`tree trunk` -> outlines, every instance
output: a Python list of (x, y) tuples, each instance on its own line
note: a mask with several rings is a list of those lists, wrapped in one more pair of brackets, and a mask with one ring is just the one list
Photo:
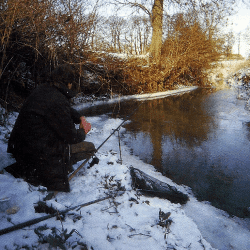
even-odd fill
[(150, 47), (150, 51), (152, 58), (152, 62), (158, 64), (160, 61), (161, 50), (162, 44), (162, 33), (163, 11), (163, 0), (155, 0), (154, 3), (152, 10), (152, 14), (151, 18), (152, 28), (153, 29), (151, 45)]

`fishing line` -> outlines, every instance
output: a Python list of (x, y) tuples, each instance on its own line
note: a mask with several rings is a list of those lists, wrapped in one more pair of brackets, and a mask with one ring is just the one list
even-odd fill
[[(135, 114), (135, 113), (139, 108), (142, 104), (144, 104), (145, 101), (149, 100), (152, 95), (156, 93), (152, 93), (146, 98), (148, 99), (145, 99), (142, 101), (141, 102), (136, 109), (127, 116), (116, 129), (113, 129), (113, 131), (100, 145), (96, 150), (96, 152), (105, 144), (116, 131), (119, 131), (120, 127), (126, 122), (128, 121), (131, 116)], [(138, 102), (137, 100), (136, 104)]]
[[(128, 115), (120, 125), (115, 129), (113, 129), (113, 131), (99, 146), (96, 150), (96, 152), (106, 143), (115, 132), (119, 130), (122, 125), (129, 120), (129, 119), (139, 108), (142, 104), (144, 104), (145, 101), (151, 100), (153, 99), (149, 99), (156, 93), (154, 92), (150, 94), (149, 95), (148, 97), (144, 97), (143, 99), (136, 109)], [(167, 96), (169, 96), (167, 93), (164, 97), (161, 95), (157, 97), (156, 95), (155, 99), (159, 99), (164, 98)], [(182, 93), (182, 92), (180, 93), (176, 92), (178, 93), (174, 93), (174, 95), (178, 95)], [(136, 104), (139, 100), (140, 101), (140, 99), (136, 101)], [(119, 102), (120, 104), (120, 100), (119, 98)], [(187, 91), (190, 92), (190, 91), (191, 90)]]
[[(148, 99), (144, 98), (143, 99), (136, 109), (127, 116), (120, 124), (117, 128), (113, 129), (113, 132), (99, 145), (94, 154), (90, 155), (74, 172), (70, 175), (69, 180), (71, 180), (82, 167), (89, 161), (92, 156), (94, 158), (87, 168), (89, 169), (90, 168), (96, 164), (100, 163), (99, 162), (99, 160), (96, 156), (95, 153), (97, 153), (102, 146), (108, 141), (115, 132), (119, 132), (119, 130), (124, 123), (128, 121), (131, 116), (135, 114), (135, 113), (145, 101), (150, 100), (151, 96), (155, 94), (156, 93), (152, 93), (146, 98)], [(157, 99), (161, 98), (165, 98), (162, 96), (158, 97)], [(181, 94), (179, 93), (175, 93), (175, 95)], [(138, 101), (137, 99), (137, 101), (136, 104)], [(166, 96), (168, 96), (167, 94)]]
[[(106, 143), (115, 132), (119, 132), (119, 130), (124, 123), (128, 121), (131, 116), (135, 114), (135, 113), (139, 108), (145, 101), (145, 100), (140, 103), (142, 104), (139, 104), (137, 108), (126, 117), (120, 124), (117, 128), (113, 129), (113, 131), (99, 146), (96, 150), (96, 152)], [(153, 92), (148, 98), (150, 98), (150, 96), (154, 94)]]
[[(95, 153), (97, 153), (102, 146), (108, 141), (115, 132), (119, 132), (119, 130), (124, 123), (128, 121), (131, 116), (135, 114), (135, 113), (139, 108), (147, 99), (146, 99), (140, 103), (136, 109), (132, 112), (121, 122), (119, 126), (112, 130), (114, 131), (99, 145), (94, 154), (93, 154), (86, 158), (86, 159), (73, 173), (69, 176), (69, 180), (71, 180), (82, 167), (89, 161), (91, 157), (93, 158), (91, 162), (87, 168), (89, 169), (90, 168), (96, 164), (100, 163), (98, 157), (96, 157)], [(151, 93), (148, 97), (149, 98), (155, 93)]]

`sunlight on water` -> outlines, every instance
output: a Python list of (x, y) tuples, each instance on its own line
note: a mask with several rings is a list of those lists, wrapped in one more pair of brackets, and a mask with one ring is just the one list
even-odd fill
[(238, 100), (233, 90), (223, 90), (217, 91), (206, 89), (200, 89), (178, 96), (167, 97), (160, 99), (141, 102), (127, 102), (117, 106), (100, 108), (90, 111), (95, 115), (109, 112), (113, 116), (120, 116), (124, 118), (137, 108), (135, 114), (128, 119), (132, 121), (125, 126), (127, 131), (123, 135), (123, 140), (131, 149), (131, 154), (137, 155), (144, 161), (154, 166), (158, 170), (178, 184), (183, 184), (191, 187), (198, 199), (209, 201), (215, 206), (239, 217), (250, 217), (250, 186), (250, 113), (244, 109), (244, 101)]
[[(127, 130), (124, 141), (132, 148), (134, 152), (147, 162), (153, 165), (165, 175), (169, 177), (179, 184), (184, 184), (190, 187), (199, 199), (209, 201), (215, 206), (235, 215), (242, 217), (249, 216), (248, 207), (250, 207), (250, 162), (249, 157), (250, 153), (249, 128), (250, 114), (244, 110), (244, 102), (236, 99), (235, 94), (232, 90), (225, 90), (212, 93), (211, 91), (203, 90), (199, 90), (194, 92), (175, 97), (169, 97), (164, 99), (147, 102), (142, 106), (130, 124), (126, 126)], [(148, 138), (147, 141), (151, 138), (149, 153), (144, 153), (145, 148), (138, 147), (135, 143), (138, 130), (143, 131)]]

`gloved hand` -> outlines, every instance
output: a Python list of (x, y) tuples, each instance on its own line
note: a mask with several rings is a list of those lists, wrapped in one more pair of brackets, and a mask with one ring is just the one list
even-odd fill
[(83, 116), (81, 117), (80, 118), (81, 122), (80, 123), (80, 128), (83, 128), (84, 129), (86, 134), (91, 130), (91, 124), (88, 122), (86, 120), (84, 116)]

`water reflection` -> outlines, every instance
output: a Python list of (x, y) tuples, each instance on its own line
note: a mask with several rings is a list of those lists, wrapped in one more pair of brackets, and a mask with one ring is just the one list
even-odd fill
[(240, 217), (249, 216), (248, 208), (250, 208), (250, 129), (250, 115), (244, 111), (244, 102), (237, 100), (232, 90), (220, 91), (216, 92), (208, 89), (199, 89), (183, 95), (141, 102), (124, 102), (110, 107), (99, 107), (95, 110), (90, 110), (86, 115), (95, 115), (109, 112), (110, 116), (125, 117), (133, 112), (135, 113), (129, 118), (131, 122), (125, 125), (126, 131), (123, 137), (124, 142), (131, 148), (131, 152), (146, 162), (151, 164), (165, 175), (177, 183), (190, 186), (198, 199), (209, 201), (215, 206)]
[(247, 137), (250, 142), (250, 122), (245, 122), (243, 125), (245, 126), (247, 133)]
[[(198, 199), (210, 201), (213, 205), (240, 217), (249, 216), (246, 210), (250, 205), (250, 168), (249, 170), (250, 163), (248, 155), (250, 154), (249, 131), (249, 126), (244, 126), (248, 129), (247, 131), (242, 124), (242, 115), (237, 113), (243, 108), (243, 103), (236, 101), (232, 91), (219, 93), (204, 89), (200, 89), (191, 93), (180, 96), (170, 97), (163, 99), (149, 101), (140, 106), (137, 112), (132, 118), (132, 122), (126, 126), (127, 132), (124, 139), (137, 155), (147, 162), (153, 165), (165, 175), (172, 179), (179, 184), (184, 184), (192, 188)], [(134, 143), (136, 139), (136, 134), (143, 132), (150, 142), (151, 152), (145, 156), (142, 152), (146, 147), (135, 147)]]
[(208, 92), (208, 90), (203, 90), (201, 89), (192, 93), (174, 97), (169, 97), (165, 99), (160, 99), (148, 101), (141, 105), (136, 113), (133, 117), (133, 123), (131, 123), (126, 127), (130, 130), (135, 131), (143, 131), (150, 134), (152, 139), (158, 144), (160, 142), (154, 138), (161, 140), (162, 135), (167, 135), (182, 144), (186, 144), (191, 147), (200, 144), (202, 141), (207, 140), (207, 136), (214, 124), (213, 116), (209, 115), (202, 106), (203, 92)]
[(212, 116), (208, 114), (202, 105), (205, 91), (206, 95), (212, 91), (211, 90), (201, 89), (198, 90), (184, 95), (148, 101), (139, 106), (137, 111), (132, 118), (132, 122), (126, 126), (127, 130), (132, 132), (135, 136), (140, 131), (142, 131), (150, 136), (153, 149), (152, 154), (152, 160), (150, 163), (155, 166), (158, 170), (163, 171), (162, 157), (163, 153), (163, 138), (166, 137), (173, 142), (179, 142), (177, 144), (191, 148), (195, 146), (199, 146), (203, 141), (207, 140), (210, 132), (215, 126), (215, 121)]

